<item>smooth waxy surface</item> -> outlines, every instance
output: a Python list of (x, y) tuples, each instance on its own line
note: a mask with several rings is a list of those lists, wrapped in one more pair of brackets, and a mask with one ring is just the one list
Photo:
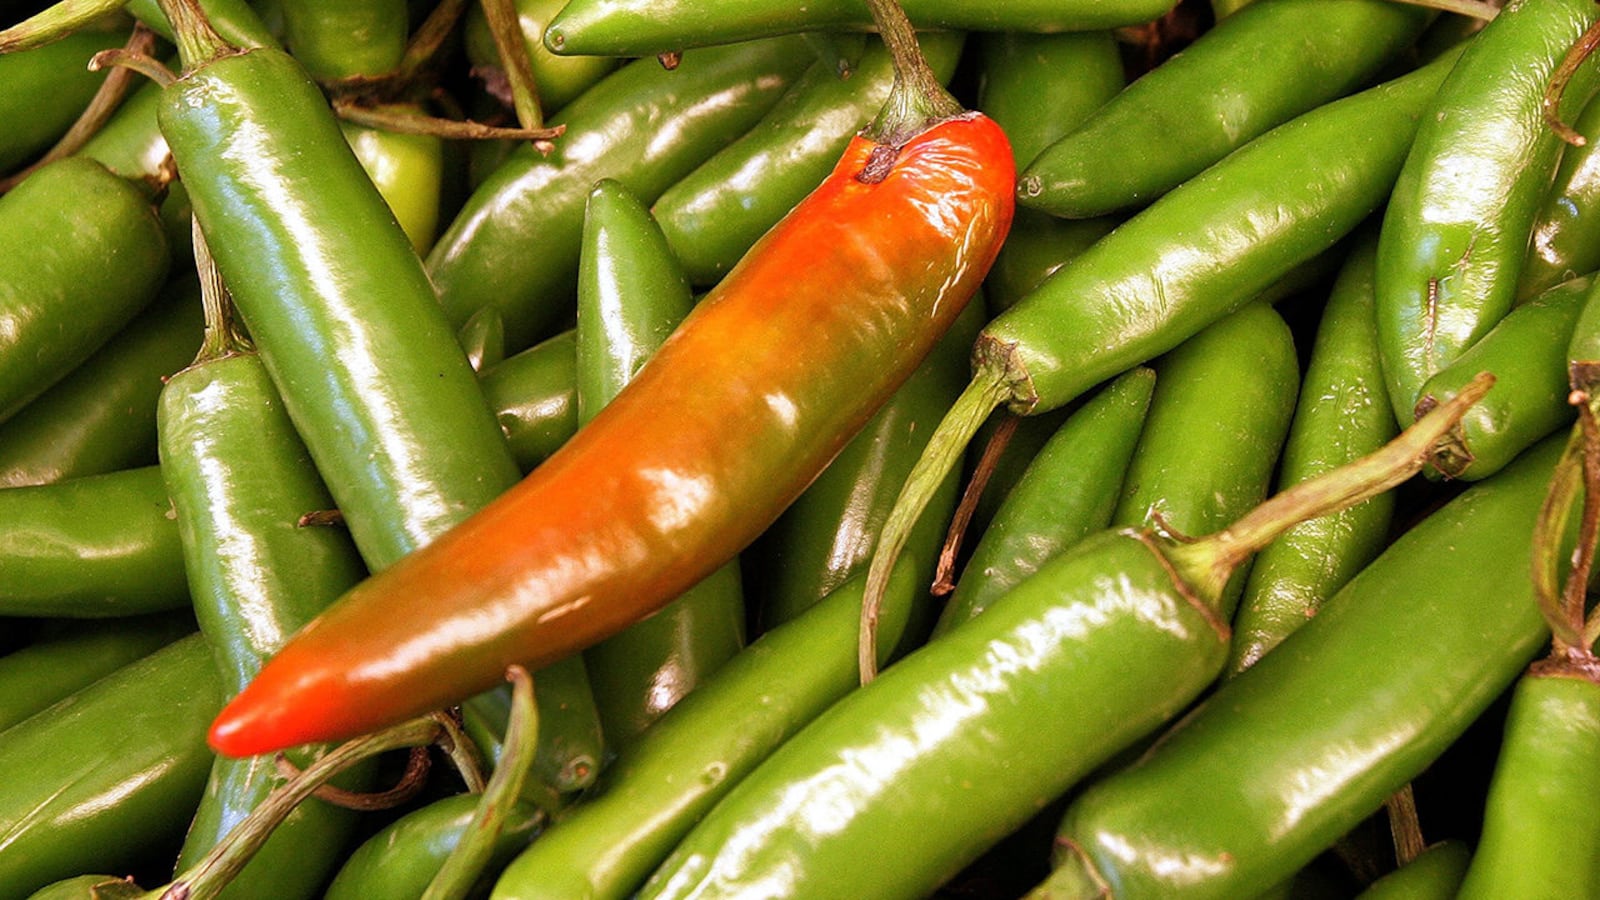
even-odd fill
[(158, 217), (143, 192), (88, 158), (67, 158), (41, 168), (0, 199), (0, 265), (0, 420), (6, 419), (85, 360), (156, 297), (168, 271), (168, 245)]
[(691, 53), (674, 71), (666, 72), (652, 59), (639, 60), (610, 75), (550, 122), (568, 129), (548, 158), (526, 145), (515, 152), (474, 193), (428, 255), (428, 269), (449, 319), (458, 327), (481, 308), (494, 306), (502, 315), (509, 349), (515, 351), (546, 335), (572, 308), (584, 206), (590, 187), (602, 177), (616, 178), (647, 203), (759, 120), (814, 57), (799, 37)]
[[(1287, 878), (1434, 760), (1520, 672), (1548, 635), (1533, 599), (1527, 541), (1560, 447), (1549, 442), (1497, 476), (1475, 487), (1408, 532), (1326, 604), (1320, 613), (1252, 667), (1215, 692), (1137, 764), (1092, 786), (1071, 805), (1058, 835), (1064, 872), (1083, 871), (1084, 857), (1067, 849), (1075, 844), (1120, 897), (1234, 897), (1258, 894)], [(1091, 896), (1064, 892), (1052, 897)]]
[[(1245, 303), (1298, 265), (1317, 256), (1371, 213), (1385, 199), (1406, 153), (1420, 111), (1448, 72), (1448, 59), (1410, 75), (1322, 107), (1267, 133), (1169, 194), (1086, 251), (989, 324), (975, 349), (975, 365), (1004, 373), (1011, 388), (1011, 407), (1020, 413), (1059, 407), (1095, 384), (1170, 349)], [(1339, 154), (1323, 153), (1327, 146), (1339, 146)]]
[(164, 95), (160, 121), (184, 176), (217, 265), (295, 422), (369, 566), (381, 568), (463, 519), (517, 480), (518, 473), (474, 376), (439, 308), (427, 275), (394, 218), (346, 143), (322, 95), (288, 55), (264, 48), (222, 58), (184, 76)]
[[(1334, 469), (1380, 448), (1397, 431), (1387, 401), (1376, 345), (1372, 279), (1375, 259), (1375, 234), (1369, 233), (1352, 251), (1333, 288), (1320, 321), (1278, 473), (1280, 490)], [(1395, 500), (1385, 493), (1353, 508), (1296, 524), (1255, 557), (1235, 618), (1229, 670), (1244, 670), (1312, 616), (1323, 602), (1382, 550)]]
[(1600, 812), (1580, 799), (1600, 791), (1600, 685), (1575, 672), (1568, 675), (1531, 673), (1519, 683), (1513, 695), (1505, 734), (1485, 810), (1483, 831), (1459, 895), (1464, 900), (1482, 900), (1586, 895), (1600, 879)]
[(978, 618), (916, 651), (835, 705), (771, 756), (696, 827), (640, 893), (642, 897), (914, 898), (925, 895), (1105, 759), (1179, 711), (1221, 668), (1226, 644), (1191, 598), (1176, 588), (1170, 568), (1154, 547), (1128, 532), (1105, 532), (1050, 562)]
[(38, 48), (0, 55), (0, 82), (7, 86), (0, 96), (0, 120), (8, 123), (0, 136), (0, 172), (12, 170), (43, 151), (67, 130), (87, 105), (105, 77), (105, 73), (88, 71), (87, 62), (98, 51), (123, 45), (127, 35), (105, 30), (88, 30)]
[[(1423, 383), (1491, 329), (1511, 308), (1534, 221), (1559, 159), (1561, 141), (1543, 120), (1542, 103), (1545, 87), (1562, 57), (1600, 12), (1586, 0), (1526, 0), (1511, 4), (1468, 45), (1424, 117), (1385, 214), (1379, 249), (1377, 319), (1388, 389), (1398, 423), (1409, 423)], [(1600, 83), (1592, 67), (1583, 67), (1566, 90), (1563, 110), (1578, 110)]]
[[(770, 233), (693, 313), (622, 394), (522, 484), (449, 535), (358, 587), (293, 640), (219, 720), (211, 738), (228, 753), (241, 754), (364, 732), (489, 688), (512, 661), (539, 666), (594, 643), (652, 611), (726, 561), (764, 530), (913, 370), (976, 290), (1010, 222), (1012, 172), (1003, 133), (984, 117), (966, 114), (929, 128), (901, 149), (882, 181), (857, 180), (874, 146), (863, 138), (854, 142), (830, 179)], [(896, 222), (894, 240), (882, 239), (875, 223)], [(794, 354), (794, 334), (812, 335), (804, 354)], [(739, 440), (728, 440), (729, 422), (740, 422)]]
[[(412, 900), (421, 896), (465, 831), (481, 798), (477, 795), (464, 794), (438, 800), (397, 820), (353, 851), (325, 893), (325, 900)], [(495, 856), (489, 868), (495, 868), (537, 836), (542, 819), (537, 810), (524, 804), (515, 804), (497, 840)]]

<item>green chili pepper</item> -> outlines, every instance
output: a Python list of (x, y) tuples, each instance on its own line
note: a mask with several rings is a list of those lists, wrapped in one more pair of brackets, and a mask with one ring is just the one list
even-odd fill
[[(206, 18), (221, 37), (233, 45), (242, 48), (278, 47), (277, 40), (247, 0), (198, 0)], [(126, 0), (125, 8), (142, 22), (156, 31), (169, 41), (176, 41), (178, 37), (160, 6), (161, 0)]]
[(1374, 882), (1360, 894), (1358, 900), (1454, 900), (1468, 866), (1470, 855), (1468, 847), (1460, 841), (1444, 841), (1432, 846), (1410, 863)]
[[(479, 797), (465, 794), (444, 798), (405, 815), (363, 843), (349, 857), (325, 893), (325, 900), (414, 900), (421, 895), (449, 852), (454, 849), (473, 814)], [(521, 802), (512, 806), (507, 826), (500, 833), (491, 867), (500, 869), (537, 834), (542, 817), (536, 807)]]
[(438, 308), (431, 285), (408, 241), (341, 135), (321, 92), (288, 55), (267, 47), (232, 53), (199, 22), (180, 28), (180, 52), (190, 69), (165, 92), (159, 117), (219, 269), (277, 387), (370, 568), (383, 568), (461, 520), (516, 482), (520, 476), (462, 352)]
[[(196, 617), (214, 655), (225, 697), (238, 693), (290, 636), (366, 573), (357, 552), (344, 529), (299, 525), (300, 516), (334, 505), (261, 362), (232, 331), (220, 285), (207, 284), (207, 341), (195, 363), (168, 380), (160, 399), (161, 470), (175, 509)], [(355, 823), (353, 813), (312, 798), (298, 806), (224, 891), (228, 898), (314, 896), (337, 865), (343, 841)], [(196, 864), (283, 781), (270, 759), (218, 759), (178, 860), (179, 871)], [(303, 769), (321, 750), (295, 753), (294, 763)]]
[[(1186, 544), (1127, 529), (1101, 532), (1051, 560), (978, 617), (911, 654), (869, 684), (842, 699), (748, 776), (690, 833), (646, 885), (640, 897), (920, 897), (934, 888), (1109, 757), (1181, 711), (1221, 671), (1228, 633), (1218, 615), (1226, 582), (1239, 564), (1291, 523), (1382, 491), (1420, 469), (1427, 449), (1449, 426), (1450, 415), (1436, 415), (1360, 467), (1334, 473), (1266, 502), (1225, 530)], [(1002, 760), (1005, 777), (979, 777)], [(1451, 401), (1457, 415), (1465, 400)]]
[[(1257, 302), (1214, 324), (1154, 363), (1157, 384), (1111, 520), (1113, 526), (1151, 530), (1179, 538), (1217, 532), (1265, 498), (1294, 411), (1299, 385), (1299, 366), (1289, 328), (1271, 307)], [(1230, 620), (1245, 580), (1242, 567), (1221, 597), (1221, 618)]]
[(1457, 896), (1469, 900), (1545, 896), (1587, 896), (1600, 876), (1600, 815), (1580, 800), (1599, 788), (1600, 770), (1594, 763), (1600, 751), (1600, 686), (1591, 670), (1556, 665), (1524, 675), (1513, 695), (1504, 739), (1489, 794), (1482, 835)]
[[(1372, 281), (1376, 248), (1376, 230), (1372, 228), (1352, 250), (1322, 314), (1280, 467), (1278, 487), (1282, 490), (1372, 452), (1394, 436), (1396, 426), (1387, 403), (1376, 344)], [(1228, 669), (1233, 674), (1247, 668), (1317, 612), (1318, 608), (1383, 549), (1394, 504), (1391, 495), (1381, 495), (1350, 509), (1296, 525), (1261, 552), (1253, 563), (1236, 616)]]
[[(416, 251), (424, 254), (431, 245), (437, 232), (443, 176), (444, 148), (442, 139), (430, 135), (397, 133), (341, 121), (340, 127), (356, 156), (393, 213)], [(414, 104), (398, 104), (382, 107), (386, 111), (402, 115), (422, 115), (422, 109)]]
[(194, 630), (192, 620), (186, 613), (166, 613), (118, 620), (74, 623), (30, 645), (0, 657), (0, 732), (110, 673), (150, 654)]
[[(1300, 266), (1317, 259), (1372, 212), (1385, 197), (1408, 149), (1418, 114), (1448, 72), (1454, 58), (1449, 56), (1411, 74), (1325, 106), (1264, 134), (1127, 221), (986, 326), (973, 349), (974, 378), (939, 427), (906, 484), (873, 563), (880, 579), (892, 563), (897, 536), (914, 520), (924, 492), (934, 484), (991, 409), (1004, 405), (1019, 413), (1037, 413), (1060, 407), (1097, 383), (1168, 350), (1244, 304)], [(870, 642), (870, 627), (863, 627), (864, 642)], [(865, 622), (873, 606), (870, 590)]]
[[(575, 283), (584, 204), (589, 187), (602, 176), (617, 179), (647, 203), (761, 118), (812, 58), (802, 38), (785, 38), (690, 54), (677, 69), (666, 73), (653, 59), (638, 60), (606, 78), (550, 122), (567, 128), (548, 159), (531, 147), (521, 147), (477, 189), (429, 255), (428, 266), (447, 316), (458, 327), (481, 308), (494, 307), (502, 314), (509, 348), (522, 348), (569, 312)], [(672, 122), (672, 128), (662, 131), (660, 122)]]
[(127, 35), (104, 29), (84, 30), (43, 47), (0, 55), (0, 82), (7, 86), (0, 96), (0, 120), (7, 124), (0, 132), (0, 172), (10, 171), (45, 150), (71, 127), (93, 97), (106, 74), (88, 71), (87, 62), (99, 51), (123, 45)]
[[(643, 205), (620, 183), (602, 179), (589, 194), (585, 218), (579, 276), (577, 327), (577, 395), (580, 424), (588, 422), (621, 391), (691, 310), (695, 302), (687, 280), (664, 235)], [(629, 743), (743, 647), (745, 610), (737, 557), (702, 580), (657, 613), (583, 652), (605, 736), (617, 748)]]
[[(573, 807), (506, 869), (494, 890), (494, 900), (585, 897), (600, 900), (630, 896), (697, 821), (779, 745), (857, 686), (855, 661), (851, 646), (863, 587), (860, 577), (842, 586), (794, 620), (767, 632), (664, 716), (608, 769), (594, 793)], [(892, 645), (906, 622), (918, 588), (911, 573), (936, 551), (932, 541), (916, 545), (896, 571), (884, 624), (885, 646)]]
[(143, 853), (178, 839), (201, 795), (213, 755), (205, 745), (205, 726), (221, 704), (221, 690), (209, 648), (200, 636), (179, 641), (108, 676), (5, 730), (0, 741), (0, 834), (5, 836), (0, 856), (0, 897), (20, 898), (56, 880), (89, 871), (108, 871), (134, 864)]
[(7, 524), (0, 532), (0, 614), (21, 616), (103, 617), (129, 615), (184, 607), (189, 604), (174, 516), (159, 469), (150, 467), (38, 486), (0, 489), (0, 520)]
[[(565, 802), (565, 796), (592, 787), (602, 768), (604, 739), (586, 670), (579, 659), (577, 664), (555, 664), (538, 671), (539, 687), (536, 698), (540, 737), (533, 764), (534, 778), (526, 782), (522, 797), (552, 812)], [(461, 704), (467, 733), (491, 765), (498, 768), (503, 756), (512, 700), (510, 686), (501, 686), (470, 698)]]
[(406, 0), (365, 0), (324, 3), (313, 0), (280, 0), (287, 48), (312, 77), (320, 81), (333, 81), (354, 76), (373, 76), (387, 73), (398, 67), (404, 55), (409, 27)]
[[(1123, 88), (1126, 80), (1117, 46), (1109, 31), (1042, 35), (994, 32), (976, 37), (981, 65), (977, 106), (1002, 126), (1010, 141), (1019, 172), (1045, 148), (1068, 133)], [(1067, 222), (1036, 210), (1019, 209), (1008, 237), (986, 281), (986, 295), (995, 313), (1007, 308), (1113, 228), (1117, 221), (1109, 217)]]
[(0, 290), (0, 411), (2, 421), (90, 356), (156, 296), (168, 269), (168, 248), (161, 224), (144, 193), (91, 159), (65, 158), (40, 168), (0, 200)]
[(1070, 805), (1058, 836), (1058, 869), (1036, 898), (1099, 897), (1109, 883), (1119, 898), (1246, 897), (1280, 882), (1383, 803), (1383, 798), (1416, 775), (1454, 740), (1525, 666), (1547, 634), (1532, 597), (1527, 542), (1559, 445), (1549, 441), (1412, 528), (1273, 652), (1215, 692), (1134, 766), (1092, 785)]
[(1518, 283), (1516, 296), (1519, 303), (1538, 295), (1557, 284), (1600, 268), (1600, 233), (1597, 229), (1596, 207), (1600, 202), (1600, 159), (1594, 151), (1596, 141), (1600, 139), (1600, 105), (1589, 103), (1572, 127), (1588, 141), (1583, 147), (1564, 147), (1554, 181), (1534, 221), (1531, 240)]
[(480, 382), (490, 405), (496, 412), (498, 421), (519, 466), (524, 472), (530, 471), (562, 445), (577, 430), (578, 420), (575, 381), (576, 338), (574, 332), (566, 331), (484, 370)]
[(1449, 477), (1475, 481), (1493, 474), (1529, 446), (1571, 421), (1573, 408), (1568, 404), (1567, 350), (1593, 281), (1587, 276), (1558, 285), (1510, 312), (1477, 342), (1427, 380), (1421, 388), (1416, 409), (1425, 412), (1483, 370), (1497, 375), (1496, 389), (1464, 418), (1457, 434), (1437, 452), (1433, 465)]
[[(662, 193), (652, 209), (669, 244), (692, 283), (715, 284), (749, 249), (755, 241), (824, 180), (852, 137), (869, 123), (888, 95), (894, 72), (887, 50), (880, 46), (868, 50), (846, 79), (826, 59), (813, 63), (755, 127)], [(956, 66), (963, 40), (960, 34), (933, 34), (919, 39), (923, 52), (941, 83), (948, 81)]]
[[(766, 630), (796, 618), (864, 570), (899, 487), (941, 412), (958, 393), (967, 371), (967, 350), (983, 321), (981, 298), (975, 298), (916, 371), (763, 536), (755, 549), (757, 562), (753, 566), (759, 599), (757, 621)], [(930, 568), (916, 570), (921, 581), (931, 580), (938, 545), (958, 498), (959, 480), (948, 477), (930, 504), (933, 513), (919, 523), (910, 543), (930, 549), (920, 557)], [(914, 625), (906, 630), (921, 637)]]
[[(1589, 0), (1547, 0), (1512, 3), (1466, 46), (1460, 60), (1428, 108), (1386, 211), (1379, 246), (1377, 277), (1377, 324), (1389, 395), (1398, 422), (1409, 422), (1423, 383), (1487, 333), (1511, 307), (1533, 224), (1559, 159), (1561, 141), (1546, 125), (1542, 109), (1545, 87), (1565, 52), (1600, 14)], [(1573, 79), (1566, 93), (1566, 109), (1577, 109), (1600, 84), (1600, 76), (1587, 66)]]
[[(802, 5), (778, 2), (755, 2), (709, 5), (689, 0), (627, 0), (623, 2), (572, 0), (548, 26), (544, 42), (557, 54), (638, 55), (648, 56), (708, 45), (807, 31), (870, 28), (867, 4), (838, 0), (815, 0)], [(913, 24), (922, 29), (973, 31), (1084, 31), (1132, 25), (1154, 20), (1172, 9), (1172, 0), (1117, 0), (1085, 2), (1054, 0), (996, 3), (979, 0), (911, 0), (903, 5)]]
[[(161, 87), (152, 82), (131, 93), (104, 126), (88, 139), (78, 154), (98, 161), (115, 173), (131, 180), (144, 180), (158, 185), (167, 179), (163, 169), (169, 158), (169, 149), (157, 123), (157, 110), (160, 103)], [(171, 250), (174, 267), (187, 266), (191, 261), (191, 234), (192, 210), (186, 189), (180, 180), (168, 184), (159, 211)]]
[[(517, 0), (516, 7), (541, 107), (547, 117), (561, 109), (616, 68), (620, 60), (609, 56), (557, 56), (544, 46), (543, 36), (546, 26), (565, 4), (565, 0)], [(476, 69), (500, 67), (500, 58), (481, 7), (475, 4), (468, 12), (464, 35), (467, 56)]]
[(1147, 204), (1269, 129), (1361, 86), (1416, 39), (1429, 19), (1428, 11), (1383, 0), (1266, 0), (1228, 17), (1183, 51), (1135, 82), (1073, 131), (1038, 154), (1019, 177), (1019, 203), (1063, 217), (1087, 218)]
[(1109, 525), (1145, 418), (1157, 377), (1150, 368), (1138, 368), (1114, 381), (1069, 418), (1039, 452), (1005, 500), (973, 552), (963, 576), (949, 600), (933, 633), (937, 636), (975, 616), (1031, 576), (1050, 559)]
[(156, 303), (63, 380), (46, 391), (0, 427), (0, 487), (22, 487), (155, 464), (155, 415), (162, 379), (184, 367), (198, 348), (202, 331), (197, 293), (193, 279), (171, 280)]

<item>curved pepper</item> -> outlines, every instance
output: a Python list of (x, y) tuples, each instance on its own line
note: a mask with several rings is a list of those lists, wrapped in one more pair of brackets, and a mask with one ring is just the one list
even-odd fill
[(829, 179), (768, 234), (668, 340), (624, 392), (529, 478), (447, 536), (359, 586), (292, 641), (215, 723), (213, 745), (228, 754), (246, 754), (361, 732), (491, 687), (512, 661), (539, 666), (586, 647), (654, 610), (733, 556), (769, 525), (917, 365), (977, 289), (1010, 223), (1014, 171), (1005, 137), (989, 119), (968, 112), (939, 120), (890, 144), (857, 137)]

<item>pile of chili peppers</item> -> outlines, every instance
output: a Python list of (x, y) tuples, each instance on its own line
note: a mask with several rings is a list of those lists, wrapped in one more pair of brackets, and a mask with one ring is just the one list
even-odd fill
[(29, 4), (0, 30), (0, 668), (0, 898), (1065, 898), (1600, 897), (1600, 618), (1587, 603), (1600, 511), (1600, 139), (1600, 5), (1583, 0), (812, 0), (437, 0), (80, 0)]

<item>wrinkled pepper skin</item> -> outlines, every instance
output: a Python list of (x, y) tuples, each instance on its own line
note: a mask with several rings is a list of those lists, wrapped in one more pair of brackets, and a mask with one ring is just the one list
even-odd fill
[[(769, 526), (921, 361), (978, 288), (1011, 222), (1014, 171), (1004, 134), (989, 119), (970, 113), (939, 121), (894, 150), (881, 180), (858, 179), (878, 145), (862, 137), (853, 142), (830, 178), (766, 236), (668, 340), (624, 392), (559, 452), (514, 489), (445, 537), (353, 590), (291, 642), (217, 721), (211, 738), (218, 750), (235, 756), (362, 733), (494, 686), (513, 661), (537, 667), (591, 645), (656, 609), (729, 559)], [(796, 353), (796, 335), (807, 335), (804, 352)]]

